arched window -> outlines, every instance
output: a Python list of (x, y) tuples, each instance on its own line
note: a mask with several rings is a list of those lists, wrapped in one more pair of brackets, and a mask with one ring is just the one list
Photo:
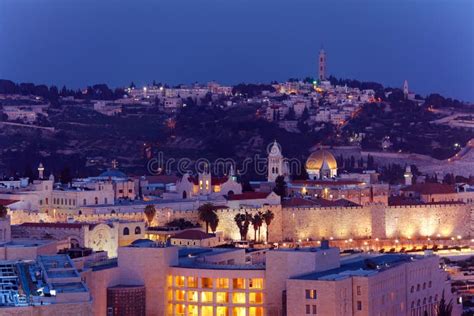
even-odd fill
[(78, 215), (82, 215), (82, 211), (80, 209), (78, 212)]
[(87, 204), (86, 199), (83, 199), (83, 205), (86, 205)]
[(138, 225), (135, 229), (135, 234), (141, 234), (141, 229)]
[(104, 198), (104, 204), (108, 204), (108, 199), (106, 198)]
[(123, 235), (129, 235), (130, 234), (128, 226), (127, 228), (126, 226), (123, 230)]
[(187, 193), (188, 192), (184, 191), (182, 193), (182, 198), (185, 199), (187, 198)]
[(95, 203), (97, 206), (98, 202), (98, 197), (95, 197)]
[(426, 289), (426, 282), (424, 282), (423, 285), (423, 289)]
[(414, 286), (412, 286), (410, 292), (413, 293), (414, 291)]
[(227, 196), (229, 197), (234, 195), (234, 191), (233, 190), (229, 190), (231, 191), (228, 191)]
[(116, 214), (116, 212), (117, 211), (113, 210), (112, 209), (111, 214)]
[(420, 284), (417, 284), (417, 291), (420, 291)]

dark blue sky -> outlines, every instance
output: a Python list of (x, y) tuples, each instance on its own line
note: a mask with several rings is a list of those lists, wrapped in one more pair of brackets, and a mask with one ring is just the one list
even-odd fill
[(0, 77), (20, 82), (32, 82), (81, 87), (95, 83), (106, 83), (112, 86), (128, 85), (132, 81), (140, 85), (155, 80), (172, 84), (214, 80), (229, 84), (241, 82), (266, 82), (316, 74), (316, 54), (323, 44), (328, 54), (328, 72), (338, 77), (375, 81), (392, 86), (401, 86), (404, 79), (409, 81), (410, 89), (422, 94), (434, 92), (474, 102), (474, 1), (401, 0), (355, 0), (351, 1), (287, 0), (141, 0), (134, 1), (88, 0), (0, 0)]

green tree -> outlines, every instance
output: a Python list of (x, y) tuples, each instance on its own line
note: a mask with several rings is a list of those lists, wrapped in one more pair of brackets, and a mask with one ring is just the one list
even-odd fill
[(217, 228), (219, 223), (219, 219), (218, 215), (214, 212), (212, 213), (215, 215), (213, 215), (209, 224), (210, 227), (212, 232), (215, 233), (216, 233)]
[(251, 220), (252, 225), (254, 229), (254, 241), (257, 242), (260, 238), (260, 229), (263, 224), (262, 212), (259, 212), (253, 216)]
[(151, 226), (151, 224), (156, 214), (156, 210), (154, 206), (155, 205), (147, 205), (145, 208), (144, 213), (145, 215), (149, 226)]
[(251, 215), (246, 212), (244, 214), (240, 213), (235, 215), (234, 220), (236, 224), (238, 227), (241, 239), (242, 240), (246, 240), (247, 236), (247, 235), (251, 221)]
[(446, 303), (444, 290), (443, 290), (441, 299), (436, 309), (437, 311), (437, 315), (440, 316), (451, 316), (453, 307), (452, 300), (452, 298), (448, 304), (446, 304)]
[(287, 187), (286, 182), (283, 176), (278, 176), (275, 180), (275, 185), (274, 192), (280, 196), (282, 198), (286, 196), (286, 189)]
[(269, 231), (269, 227), (275, 216), (273, 212), (271, 210), (267, 210), (266, 212), (262, 214), (262, 217), (266, 225), (266, 240), (268, 243)]
[(208, 234), (209, 230), (209, 226), (212, 222), (216, 220), (216, 216), (215, 209), (214, 205), (210, 203), (205, 203), (198, 208), (198, 216), (201, 221), (205, 222), (206, 226), (206, 231)]
[(4, 219), (5, 218), (6, 218), (8, 212), (6, 207), (4, 205), (0, 205), (0, 218)]

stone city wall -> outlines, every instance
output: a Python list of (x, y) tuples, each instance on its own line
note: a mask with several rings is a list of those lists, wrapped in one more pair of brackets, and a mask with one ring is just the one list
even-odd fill
[[(264, 212), (270, 208), (275, 216), (270, 226), (269, 241), (297, 240), (329, 238), (339, 239), (360, 238), (402, 238), (435, 236), (439, 234), (443, 237), (455, 237), (460, 236), (467, 238), (473, 236), (474, 218), (474, 204), (448, 204), (426, 205), (386, 206), (380, 204), (373, 204), (368, 206), (350, 207), (283, 208), (279, 205), (267, 206), (263, 208), (235, 209), (221, 209), (216, 211), (219, 217), (218, 230), (224, 232), (224, 237), (235, 240), (240, 239), (239, 230), (234, 220), (235, 214), (247, 212), (253, 215), (259, 211)], [(142, 211), (129, 212), (110, 214), (95, 214), (68, 216), (74, 220), (81, 222), (100, 222), (114, 219), (136, 221), (143, 221), (145, 217)], [(198, 222), (198, 210), (174, 210), (170, 208), (157, 209), (157, 213), (152, 225), (162, 226), (174, 219), (183, 218), (192, 222)], [(20, 224), (24, 222), (48, 222), (67, 221), (66, 216), (53, 217), (46, 214), (21, 211), (14, 211), (12, 215), (12, 224)], [(265, 241), (266, 227), (264, 223), (260, 230), (260, 239)], [(252, 225), (249, 226), (248, 239), (253, 239), (254, 233)]]

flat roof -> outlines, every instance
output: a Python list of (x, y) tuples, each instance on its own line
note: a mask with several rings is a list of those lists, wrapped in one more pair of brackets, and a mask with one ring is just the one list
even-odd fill
[(338, 268), (306, 274), (294, 277), (291, 279), (308, 280), (321, 280), (334, 281), (343, 279), (354, 276), (359, 276), (368, 277), (376, 274), (382, 271), (387, 270), (413, 260), (414, 259), (419, 259), (422, 257), (403, 254), (384, 254), (386, 255), (369, 256), (343, 264)]

